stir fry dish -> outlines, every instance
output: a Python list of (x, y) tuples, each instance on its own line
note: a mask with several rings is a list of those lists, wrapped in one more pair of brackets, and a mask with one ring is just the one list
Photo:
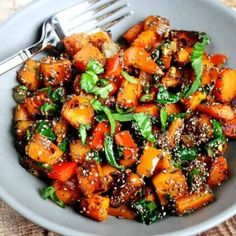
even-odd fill
[(49, 199), (60, 207), (71, 206), (76, 212), (98, 221), (105, 221), (109, 215), (127, 219), (135, 219), (143, 223), (150, 224), (168, 215), (180, 216), (194, 211), (214, 201), (213, 189), (229, 178), (229, 169), (225, 154), (227, 149), (228, 139), (236, 139), (236, 111), (233, 105), (236, 94), (236, 70), (223, 67), (227, 60), (227, 56), (219, 53), (212, 55), (207, 54), (206, 49), (210, 41), (206, 33), (200, 32), (170, 29), (168, 20), (159, 16), (150, 16), (133, 26), (123, 34), (123, 44), (114, 43), (107, 32), (79, 33), (66, 37), (63, 41), (63, 49), (40, 60), (29, 59), (18, 73), (17, 78), (20, 84), (12, 92), (17, 104), (14, 114), (14, 123), (16, 142), (16, 147), (20, 154), (20, 164), (31, 173), (45, 181), (45, 187), (39, 191), (43, 199)]

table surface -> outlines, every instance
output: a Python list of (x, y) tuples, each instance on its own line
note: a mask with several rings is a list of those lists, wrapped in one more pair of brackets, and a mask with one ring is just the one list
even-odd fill
[[(10, 207), (2, 201), (0, 199), (0, 236), (7, 236), (11, 235), (18, 236), (29, 236), (33, 235), (42, 236), (48, 235), (49, 236), (59, 236), (58, 234), (51, 232), (43, 228), (32, 223), (20, 215), (16, 212)], [(236, 235), (236, 215), (220, 225), (200, 234), (200, 236), (207, 236), (224, 235), (222, 236)], [(4, 19), (18, 9), (33, 0), (0, 0), (0, 21)], [(229, 6), (236, 8), (236, 0), (221, 0)]]

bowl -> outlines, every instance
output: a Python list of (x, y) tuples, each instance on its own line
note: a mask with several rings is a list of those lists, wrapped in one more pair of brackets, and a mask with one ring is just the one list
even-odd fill
[[(76, 213), (70, 208), (62, 209), (58, 207), (50, 201), (43, 201), (39, 194), (39, 189), (43, 186), (42, 182), (28, 173), (19, 165), (18, 160), (19, 155), (14, 148), (13, 137), (11, 132), (12, 120), (12, 114), (15, 104), (12, 98), (12, 89), (16, 84), (16, 71), (20, 68), (16, 68), (1, 76), (0, 97), (0, 123), (1, 127), (0, 138), (0, 197), (21, 214), (30, 220), (50, 230), (66, 235), (136, 235), (192, 235), (198, 233), (214, 226), (225, 220), (236, 213), (236, 201), (235, 197), (236, 189), (236, 147), (235, 143), (230, 143), (227, 158), (229, 163), (231, 178), (219, 188), (215, 191), (216, 201), (212, 204), (187, 216), (179, 217), (168, 217), (154, 224), (147, 226), (134, 221), (122, 220), (111, 217), (104, 223), (97, 223)], [(222, 4), (215, 0), (148, 0), (144, 1), (126, 0), (130, 2), (130, 7), (135, 13), (123, 21), (112, 29), (113, 37), (115, 40), (126, 30), (132, 25), (147, 16), (152, 14), (164, 16), (170, 20), (171, 24), (171, 28), (204, 31), (210, 36), (212, 43), (208, 48), (209, 52), (220, 52), (229, 56), (229, 60), (228, 67), (236, 67), (236, 45), (235, 41), (236, 29), (236, 15), (233, 11), (222, 6)], [(55, 12), (68, 6), (75, 4), (78, 0), (43, 0), (39, 1), (35, 1), (30, 5), (17, 13), (0, 25), (0, 61), (18, 51), (19, 49), (24, 48), (36, 41), (39, 27), (44, 20)]]

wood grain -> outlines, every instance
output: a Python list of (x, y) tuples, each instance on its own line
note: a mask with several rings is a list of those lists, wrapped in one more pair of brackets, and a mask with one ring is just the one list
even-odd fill
[[(32, 223), (20, 215), (16, 212), (4, 202), (0, 200), (0, 236), (47, 236), (59, 236), (59, 234), (54, 233), (47, 230), (43, 228)], [(214, 236), (218, 235), (227, 236), (236, 235), (236, 215), (225, 222), (207, 231), (200, 234), (199, 236)], [(0, 0), (0, 21), (4, 19), (15, 11), (31, 1), (32, 0)], [(222, 0), (225, 4), (231, 7), (236, 7), (236, 0)]]

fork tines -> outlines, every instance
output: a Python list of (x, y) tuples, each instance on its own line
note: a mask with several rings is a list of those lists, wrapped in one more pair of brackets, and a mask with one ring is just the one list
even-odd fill
[(80, 32), (90, 32), (96, 30), (108, 30), (117, 23), (125, 18), (131, 14), (132, 12), (129, 11), (128, 6), (129, 4), (124, 0), (86, 0), (63, 11), (57, 13), (54, 18), (60, 26), (60, 30), (61, 30), (60, 34), (67, 36), (73, 33)]

